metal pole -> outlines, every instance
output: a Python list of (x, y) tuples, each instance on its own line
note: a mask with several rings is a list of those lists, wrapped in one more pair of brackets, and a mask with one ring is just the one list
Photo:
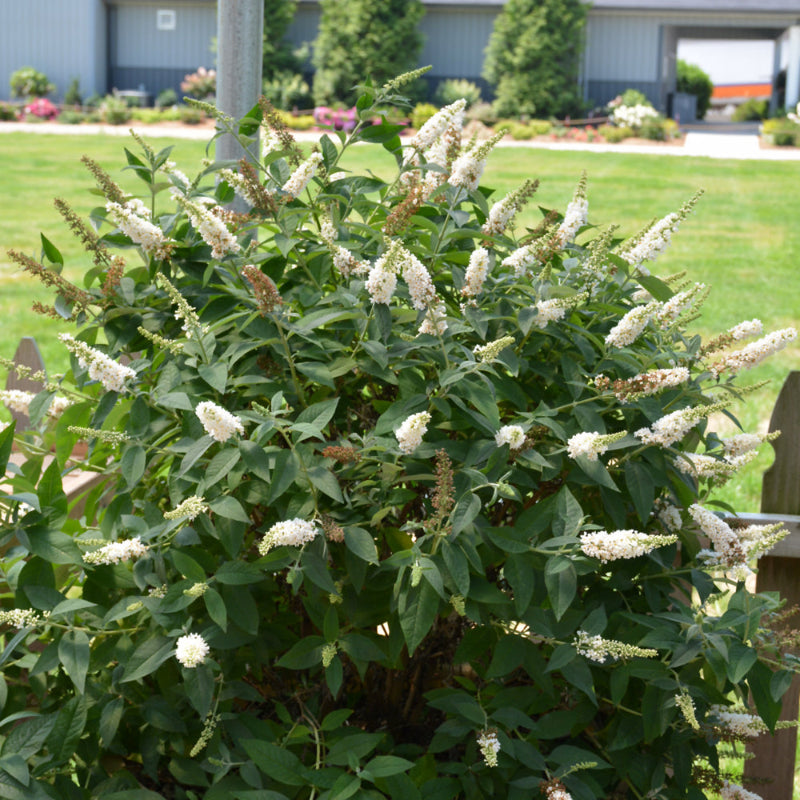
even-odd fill
[[(264, 21), (263, 0), (218, 0), (217, 107), (224, 113), (236, 119), (242, 118), (255, 104), (262, 90), (262, 56)], [(245, 154), (243, 149), (232, 135), (226, 133), (216, 141), (216, 160), (240, 159)]]

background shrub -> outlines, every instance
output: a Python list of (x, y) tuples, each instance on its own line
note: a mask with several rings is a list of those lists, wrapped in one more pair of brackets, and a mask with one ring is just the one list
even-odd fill
[(0, 101), (0, 121), (17, 121), (17, 108), (11, 104)]
[(418, 130), (438, 111), (437, 107), (429, 103), (420, 103), (415, 106), (411, 115), (411, 127)]
[(603, 125), (598, 128), (598, 131), (605, 140), (610, 143), (618, 143), (627, 138), (634, 136), (634, 130), (626, 126), (607, 125)]
[(107, 95), (102, 101), (98, 109), (103, 121), (112, 125), (119, 125), (127, 123), (132, 119), (133, 113), (132, 109), (124, 99), (111, 95)]
[(36, 70), (32, 67), (24, 67), (10, 74), (10, 84), (11, 92), (13, 97), (31, 98), (43, 97), (55, 91), (55, 85), (49, 82), (45, 74)]
[(190, 125), (197, 125), (207, 118), (205, 112), (201, 109), (186, 105), (179, 105), (177, 108), (179, 119), (183, 124)]
[(800, 126), (787, 118), (776, 118), (774, 119), (768, 119), (763, 122), (761, 128), (762, 135), (771, 143), (778, 146), (796, 146), (800, 140)]
[(170, 88), (168, 88), (161, 91), (156, 98), (154, 105), (158, 109), (168, 108), (177, 104), (178, 102), (178, 97), (176, 91)]
[(435, 102), (442, 106), (449, 105), (462, 98), (466, 100), (468, 109), (481, 102), (481, 89), (474, 83), (465, 79), (449, 79), (439, 83), (436, 89), (434, 96)]
[[(313, 81), (313, 97), (315, 106), (329, 106), (339, 102), (351, 107), (357, 96), (353, 87), (368, 77), (379, 86), (398, 74), (414, 67), (422, 45), (422, 37), (418, 26), (425, 10), (420, 0), (320, 0), (321, 15), (317, 37), (313, 45), (313, 62), (315, 69)], [(411, 94), (425, 91), (425, 84), (421, 82), (418, 86), (410, 85), (405, 88)]]
[(204, 100), (216, 94), (216, 71), (212, 69), (208, 70), (201, 66), (196, 72), (185, 76), (180, 86), (181, 90), (184, 94), (197, 99)]
[(769, 114), (769, 101), (764, 99), (750, 98), (736, 107), (732, 115), (733, 121), (758, 121), (766, 119)]
[(713, 90), (713, 83), (709, 75), (703, 71), (700, 67), (678, 59), (677, 64), (677, 91), (695, 95), (697, 99), (697, 115), (699, 119), (703, 119), (708, 111)]
[(70, 106), (81, 107), (83, 100), (80, 88), (79, 78), (73, 78), (66, 91), (64, 97), (64, 104)]
[(496, 97), (494, 104), (498, 116), (515, 116), (562, 117), (582, 113), (583, 103), (578, 83), (582, 34), (586, 18), (586, 5), (580, 0), (508, 0), (495, 20), (493, 32), (486, 50), (484, 76), (494, 88)]
[(470, 107), (467, 112), (467, 117), (478, 121), (487, 125), (494, 125), (498, 119), (493, 106), (491, 103), (480, 102)]

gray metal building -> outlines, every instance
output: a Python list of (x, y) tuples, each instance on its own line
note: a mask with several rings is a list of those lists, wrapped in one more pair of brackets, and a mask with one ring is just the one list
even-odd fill
[[(46, 73), (57, 86), (56, 97), (60, 100), (71, 79), (78, 76), (84, 96), (116, 89), (143, 89), (153, 96), (166, 87), (178, 88), (183, 76), (201, 66), (213, 67), (212, 39), (216, 34), (218, 0), (0, 0), (0, 100), (9, 98), (8, 76), (17, 68), (30, 65)], [(676, 48), (679, 38), (773, 39), (777, 44), (773, 76), (786, 62), (785, 105), (794, 105), (800, 98), (800, 0), (593, 0), (588, 15), (584, 53), (580, 71), (585, 100), (600, 106), (628, 87), (640, 88), (660, 110), (667, 110), (675, 85)], [(466, 78), (480, 83), (484, 52), (504, 0), (423, 0), (427, 10), (420, 27), (426, 39), (419, 64), (433, 64), (431, 79)], [(297, 12), (288, 37), (297, 45), (315, 40), (320, 15), (319, 0), (298, 0)]]
[(9, 78), (12, 72), (23, 66), (31, 66), (45, 73), (57, 88), (54, 99), (61, 99), (71, 80), (78, 77), (84, 98), (94, 94), (103, 95), (115, 88), (122, 90), (143, 89), (154, 97), (164, 88), (179, 89), (182, 78), (200, 66), (213, 67), (212, 39), (217, 35), (217, 0), (68, 0), (0, 0), (0, 101), (10, 98)]

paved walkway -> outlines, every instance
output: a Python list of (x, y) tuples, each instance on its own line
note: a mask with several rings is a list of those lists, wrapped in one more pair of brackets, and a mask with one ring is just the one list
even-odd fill
[[(580, 151), (705, 157), (719, 159), (748, 159), (786, 161), (800, 161), (800, 148), (760, 148), (756, 127), (723, 127), (719, 125), (700, 124), (689, 127), (683, 147), (663, 144), (638, 145), (563, 142), (555, 141), (503, 141), (498, 146)], [(0, 134), (17, 132), (70, 135), (103, 134), (127, 137), (129, 127), (94, 124), (73, 125), (0, 122)], [(164, 137), (207, 140), (212, 136), (212, 130), (207, 127), (177, 126), (134, 126), (134, 131), (147, 138)], [(313, 132), (294, 132), (298, 141), (315, 141), (321, 134)]]

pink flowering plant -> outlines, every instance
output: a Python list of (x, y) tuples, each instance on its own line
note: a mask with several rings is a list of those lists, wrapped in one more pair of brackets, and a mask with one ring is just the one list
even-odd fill
[[(707, 291), (682, 275), (656, 277), (648, 271), (690, 212), (695, 199), (626, 242), (589, 223), (587, 182), (578, 176), (574, 199), (530, 230), (513, 221), (537, 187), (531, 179), (503, 198), (480, 184), (493, 143), (462, 142), (463, 101), (442, 109), (404, 144), (395, 125), (372, 123), (377, 109), (404, 103), (401, 78), (382, 87), (363, 86), (353, 132), (324, 135), (312, 153), (302, 151), (263, 100), (241, 123), (218, 116), (252, 156), (238, 164), (207, 163), (189, 176), (139, 138), (126, 160), (142, 181), (141, 196), (131, 197), (87, 158), (105, 199), (91, 227), (61, 201), (59, 209), (94, 261), (80, 289), (60, 278), (61, 253), (46, 237), (42, 263), (16, 252), (13, 259), (55, 286), (54, 314), (75, 320), (76, 333), (62, 337), (72, 368), (35, 396), (5, 398), (29, 409), (34, 429), (15, 435), (29, 458), (9, 471), (2, 500), (3, 556), (0, 794), (9, 798), (273, 800), (521, 798), (702, 800), (715, 790), (738, 791), (720, 771), (716, 743), (773, 731), (796, 660), (782, 654), (774, 628), (779, 600), (751, 593), (744, 581), (781, 531), (735, 527), (715, 512), (709, 492), (747, 460), (766, 437), (745, 432), (726, 439), (713, 432), (712, 415), (736, 413), (740, 373), (796, 340), (792, 329), (764, 334), (753, 319), (705, 343), (689, 330)], [(397, 173), (388, 181), (352, 170), (348, 151), (356, 141), (384, 147), (396, 157)], [(69, 505), (61, 479), (72, 470), (96, 472), (100, 484)], [(16, 432), (11, 424), (0, 435), (4, 467)], [(60, 414), (46, 418), (58, 391)]]

